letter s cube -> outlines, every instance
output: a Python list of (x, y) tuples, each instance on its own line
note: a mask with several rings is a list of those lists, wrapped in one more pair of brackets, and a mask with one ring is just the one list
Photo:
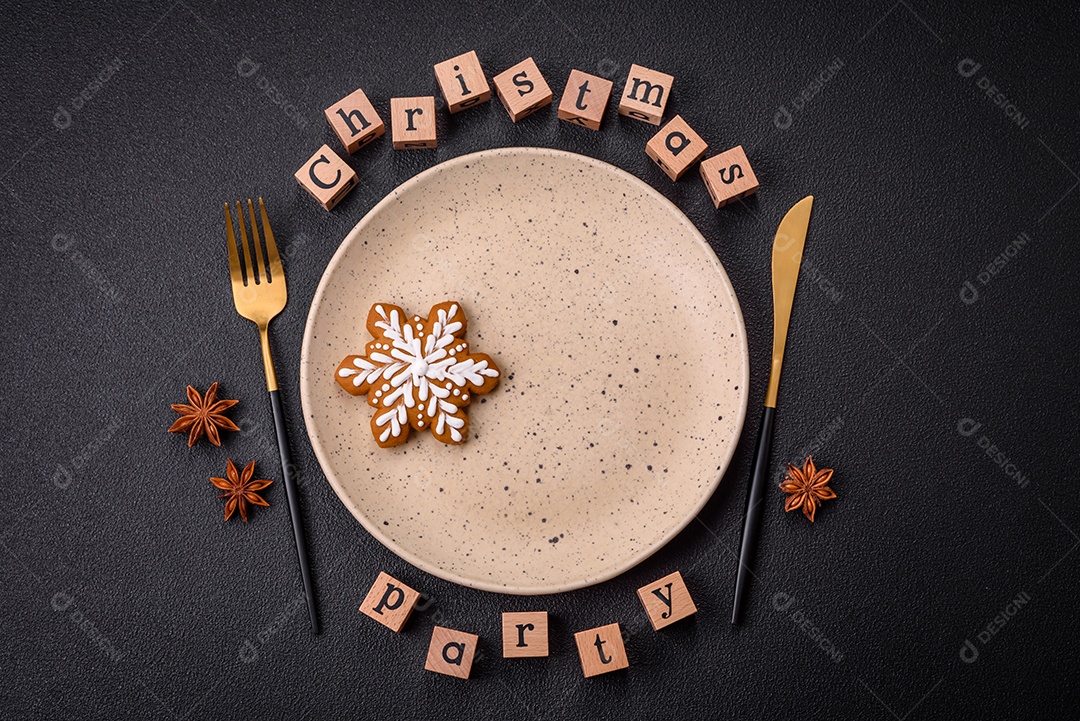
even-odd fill
[(720, 208), (728, 203), (756, 192), (759, 186), (758, 181), (741, 146), (732, 149), (703, 161), (700, 166), (700, 173), (715, 207)]

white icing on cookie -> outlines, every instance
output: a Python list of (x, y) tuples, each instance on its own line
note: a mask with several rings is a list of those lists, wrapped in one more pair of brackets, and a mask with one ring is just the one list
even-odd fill
[(469, 391), (486, 393), (494, 386), (501, 373), (485, 354), (471, 354), (466, 343), (460, 336), (465, 332), (465, 318), (458, 303), (436, 305), (427, 319), (415, 314), (409, 322), (403, 322), (403, 313), (395, 307), (376, 303), (369, 318), (369, 327), (378, 331), (367, 356), (350, 356), (337, 370), (338, 381), (355, 395), (367, 391), (369, 402), (377, 408), (373, 421), (373, 431), (381, 444), (394, 445), (392, 439), (404, 440), (410, 424), (418, 430), (430, 427), (441, 440), (459, 443), (464, 440), (467, 421), (463, 411), (470, 401)]

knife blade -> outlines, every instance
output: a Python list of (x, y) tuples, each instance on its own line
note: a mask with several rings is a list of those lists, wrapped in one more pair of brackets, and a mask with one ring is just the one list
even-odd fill
[(752, 466), (736, 581), (731, 622), (737, 623), (744, 605), (749, 579), (753, 574), (751, 567), (761, 524), (762, 505), (768, 474), (768, 465), (771, 448), (780, 377), (794, 296), (814, 197), (809, 195), (794, 205), (785, 215), (775, 235), (772, 253), (772, 275), (774, 322), (771, 367), (757, 443)]

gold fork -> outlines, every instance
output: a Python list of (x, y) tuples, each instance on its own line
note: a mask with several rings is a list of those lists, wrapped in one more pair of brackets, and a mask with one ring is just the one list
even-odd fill
[(234, 303), (239, 314), (257, 325), (259, 334), (267, 385), (270, 397), (283, 475), (298, 557), (302, 575), (312, 631), (318, 633), (318, 627), (312, 583), (296, 484), (292, 474), (293, 466), (290, 456), (286, 429), (269, 342), (268, 323), (281, 312), (287, 302), (287, 291), (281, 262), (263, 200), (260, 196), (259, 206), (266, 249), (265, 258), (261, 245), (259, 228), (252, 199), (247, 199), (254, 253), (249, 247), (242, 203), (236, 202), (240, 240), (244, 261), (243, 270), (239, 258), (230, 204), (224, 205), (227, 232), (230, 274)]

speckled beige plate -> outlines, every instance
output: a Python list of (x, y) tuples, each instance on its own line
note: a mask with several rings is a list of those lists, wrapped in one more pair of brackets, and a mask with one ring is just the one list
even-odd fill
[[(409, 563), (440, 577), (478, 589), (517, 594), (546, 594), (579, 588), (614, 577), (655, 552), (689, 523), (715, 490), (735, 450), (747, 404), (748, 351), (741, 311), (726, 273), (698, 231), (676, 207), (645, 183), (611, 165), (579, 155), (547, 149), (508, 148), (461, 156), (419, 174), (386, 197), (350, 231), (325, 271), (309, 313), (301, 357), (301, 391), (307, 430), (322, 468), (343, 503), (369, 532)], [(492, 355), (504, 373), (494, 392), (469, 407), (470, 433), (464, 446), (445, 446), (428, 433), (416, 433), (398, 448), (378, 448), (368, 425), (373, 409), (337, 386), (332, 374), (345, 355), (363, 353), (369, 337), (363, 325), (370, 307), (381, 300), (420, 316), (441, 300), (460, 300), (467, 315), (471, 349)]]

